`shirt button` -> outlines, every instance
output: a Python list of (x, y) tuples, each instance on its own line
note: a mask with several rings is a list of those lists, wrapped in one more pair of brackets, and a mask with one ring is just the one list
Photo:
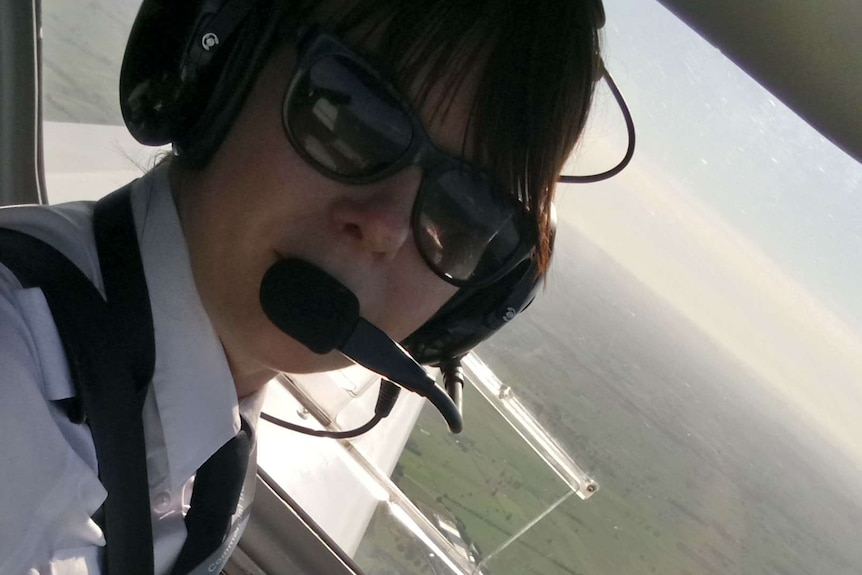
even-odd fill
[(163, 514), (169, 511), (171, 506), (172, 498), (170, 492), (166, 491), (162, 491), (155, 496), (153, 500), (153, 510), (158, 514)]

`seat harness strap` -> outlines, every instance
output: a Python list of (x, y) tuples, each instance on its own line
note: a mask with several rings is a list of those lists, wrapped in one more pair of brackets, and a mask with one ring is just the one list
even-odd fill
[[(155, 341), (151, 308), (132, 209), (130, 184), (97, 201), (92, 219), (107, 302), (84, 273), (54, 247), (25, 233), (0, 227), (0, 262), (10, 269), (25, 288), (41, 287), (60, 335), (77, 393), (76, 397), (59, 402), (74, 423), (89, 423), (99, 464), (99, 477), (108, 494), (102, 507), (94, 516), (103, 528), (106, 539), (104, 571), (111, 575), (153, 575), (154, 561), (142, 409), (155, 364)], [(199, 469), (186, 522), (188, 537), (171, 574), (206, 574), (221, 570), (248, 522), (256, 475), (254, 433), (243, 419), (242, 429)]]
[[(128, 309), (122, 304), (108, 304), (84, 273), (55, 248), (29, 235), (9, 229), (0, 229), (0, 261), (14, 273), (25, 288), (38, 287), (42, 289), (58, 330), (86, 419), (91, 429), (99, 465), (99, 476), (108, 493), (102, 509), (106, 536), (105, 563), (107, 572), (113, 574), (153, 574), (153, 548), (145, 449), (142, 418), (143, 393), (154, 363), (154, 344), (135, 350), (141, 357), (130, 354), (132, 344), (126, 338), (133, 332), (138, 339), (147, 339), (137, 331), (148, 324), (152, 335), (152, 322), (131, 210), (130, 187), (126, 186), (98, 203), (94, 220), (97, 225), (103, 220), (108, 222), (106, 230), (124, 228), (128, 233), (116, 235), (97, 233), (99, 251), (104, 273), (106, 258), (116, 264), (116, 258), (134, 260), (136, 255), (140, 272), (135, 277), (144, 284), (135, 287), (125, 281), (105, 288), (109, 295), (128, 288), (138, 294), (134, 299), (147, 305)], [(116, 281), (119, 273), (105, 275), (105, 283)], [(124, 321), (118, 321), (120, 312), (124, 314)], [(139, 297), (142, 286), (145, 298)], [(103, 255), (106, 244), (110, 249)]]

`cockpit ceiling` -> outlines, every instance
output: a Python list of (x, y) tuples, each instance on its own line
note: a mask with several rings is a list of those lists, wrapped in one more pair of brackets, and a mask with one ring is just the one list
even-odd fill
[(858, 0), (820, 0), (813, 2), (774, 0), (755, 2), (744, 0), (658, 0), (709, 41), (822, 134), (858, 161), (862, 162), (862, 3)]

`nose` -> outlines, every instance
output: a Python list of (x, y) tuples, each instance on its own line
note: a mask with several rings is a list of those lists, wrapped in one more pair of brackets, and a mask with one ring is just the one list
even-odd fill
[(381, 181), (359, 186), (349, 186), (333, 205), (331, 214), (339, 232), (345, 240), (370, 253), (377, 259), (391, 261), (411, 237), (411, 212), (421, 181), (421, 170), (416, 167), (410, 167)]

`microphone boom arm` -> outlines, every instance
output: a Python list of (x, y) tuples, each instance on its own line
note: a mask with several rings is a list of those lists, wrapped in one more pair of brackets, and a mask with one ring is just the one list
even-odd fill
[[(452, 433), (459, 433), (463, 427), (461, 412), (453, 401), (411, 356), (381, 330), (360, 316), (353, 331), (339, 349), (344, 355), (359, 364), (406, 389), (426, 397), (440, 412), (446, 421)], [(401, 354), (384, 354), (377, 350), (388, 350), (394, 345), (403, 350)]]

